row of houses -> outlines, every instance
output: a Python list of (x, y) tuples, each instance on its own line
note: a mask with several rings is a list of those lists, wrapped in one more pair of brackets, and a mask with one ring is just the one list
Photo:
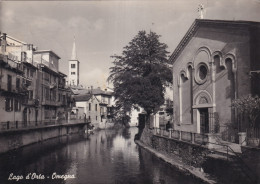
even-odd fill
[(56, 121), (69, 120), (71, 109), (73, 104), (71, 98), (71, 94), (70, 89), (66, 87), (66, 75), (59, 70), (59, 65), (60, 57), (54, 52), (50, 50), (38, 50), (31, 44), (26, 43), (3, 33), (0, 37), (1, 46), (0, 57), (0, 107), (1, 125), (0, 129), (21, 128), (33, 126), (37, 126), (58, 123)]
[(79, 85), (79, 62), (76, 56), (75, 40), (74, 39), (72, 57), (69, 63), (70, 74), (67, 82), (66, 75), (59, 70), (59, 63), (61, 58), (52, 50), (39, 50), (31, 44), (26, 43), (3, 33), (0, 37), (1, 44), (0, 61), (0, 114), (1, 118), (0, 123), (0, 130), (24, 128), (34, 126), (50, 125), (60, 123), (64, 123), (84, 121), (90, 122), (97, 127), (101, 127), (101, 124), (105, 124), (112, 121), (112, 111), (114, 103), (111, 90), (107, 89), (93, 88), (84, 88)]

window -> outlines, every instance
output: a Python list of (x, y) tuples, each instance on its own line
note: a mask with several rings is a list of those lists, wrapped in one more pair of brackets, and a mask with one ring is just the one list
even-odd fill
[(71, 68), (75, 68), (76, 66), (76, 64), (71, 64)]
[(204, 63), (200, 63), (196, 68), (196, 73), (195, 78), (197, 83), (200, 84), (204, 84), (202, 83), (206, 82), (208, 73), (208, 68), (206, 64)]
[(46, 100), (49, 100), (50, 98), (50, 90), (47, 88), (45, 88), (45, 96)]
[(27, 68), (27, 77), (31, 76), (30, 75), (30, 70), (31, 69)]
[(33, 99), (33, 91), (31, 89), (29, 92), (29, 98), (30, 100)]
[(97, 111), (97, 104), (95, 104), (95, 111)]
[(18, 77), (16, 80), (16, 89), (18, 89), (19, 91), (20, 87), (20, 79)]
[(50, 81), (50, 77), (49, 73), (44, 72), (44, 80), (49, 81)]
[(206, 78), (207, 74), (207, 68), (203, 65), (202, 64), (199, 68), (199, 77), (202, 81), (203, 80)]
[(11, 98), (6, 98), (5, 101), (5, 109), (8, 113), (9, 112), (13, 110), (13, 99)]
[(33, 70), (30, 70), (30, 77), (33, 78), (34, 72)]
[(17, 111), (21, 111), (21, 104), (19, 100), (17, 99), (15, 99), (14, 104), (14, 110)]
[(89, 111), (91, 111), (91, 103), (89, 103)]
[(89, 115), (89, 120), (91, 120), (91, 117)]
[(7, 88), (8, 86), (8, 91), (11, 91), (12, 89), (12, 76), (10, 75), (9, 74), (7, 79), (8, 79), (7, 83), (8, 85)]
[(59, 92), (58, 98), (58, 102), (61, 102), (61, 98), (62, 96)]
[(71, 72), (71, 75), (75, 75), (75, 72)]

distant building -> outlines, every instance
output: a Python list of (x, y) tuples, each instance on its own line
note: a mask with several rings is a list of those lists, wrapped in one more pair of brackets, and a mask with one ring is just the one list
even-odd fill
[(68, 85), (74, 86), (78, 86), (79, 84), (79, 69), (80, 63), (77, 57), (76, 48), (75, 38), (74, 37), (74, 41), (72, 49), (72, 55), (70, 60), (69, 61), (69, 72), (68, 81)]
[(113, 111), (114, 103), (113, 94), (112, 92), (107, 90), (108, 89), (102, 90), (99, 86), (98, 88), (94, 88), (92, 87), (87, 89), (73, 86), (71, 86), (71, 89), (74, 95), (73, 96), (76, 102), (76, 105), (76, 107), (82, 107), (82, 105), (78, 105), (81, 103), (78, 103), (77, 102), (79, 102), (78, 99), (86, 98), (91, 95), (94, 96), (97, 101), (98, 105), (97, 108), (99, 113), (97, 118), (90, 118), (94, 121), (93, 122), (99, 121), (100, 122), (108, 122), (106, 121), (112, 122), (113, 116)]
[[(259, 60), (260, 56), (259, 47), (260, 49), (260, 23), (256, 22), (242, 21), (230, 21), (197, 19), (192, 25), (171, 56), (169, 60), (173, 62), (173, 75), (174, 129), (179, 130), (198, 133), (222, 133), (222, 138), (226, 136), (237, 136), (237, 131), (242, 131), (244, 126), (247, 126), (245, 122), (239, 121), (236, 111), (231, 108), (231, 101), (248, 94), (260, 94), (259, 78), (254, 78), (249, 75), (251, 71), (260, 70), (260, 64)], [(232, 129), (235, 134), (231, 135), (226, 135), (229, 127), (233, 127)]]
[[(95, 95), (89, 93), (87, 94), (83, 94), (74, 96), (75, 101), (76, 105), (74, 108), (75, 110), (76, 108), (76, 112), (73, 113), (77, 114), (77, 117), (79, 119), (83, 119), (85, 118), (95, 126), (97, 127), (100, 122), (102, 122), (101, 114), (100, 110), (101, 110), (99, 103), (99, 102), (95, 96)], [(78, 110), (83, 107), (83, 111)]]

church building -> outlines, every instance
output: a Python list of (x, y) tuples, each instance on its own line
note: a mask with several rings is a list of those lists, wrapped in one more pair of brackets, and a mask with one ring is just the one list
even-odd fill
[(252, 77), (251, 73), (260, 70), (260, 36), (260, 23), (247, 21), (232, 21), (216, 20), (196, 19), (175, 50), (171, 55), (170, 60), (173, 64), (173, 92), (174, 114), (174, 129), (183, 131), (199, 133), (224, 133), (228, 127), (232, 127), (236, 135), (246, 126), (246, 122), (239, 121), (237, 111), (231, 108), (232, 100), (242, 97), (249, 94), (255, 95), (260, 93), (259, 77)]
[(70, 60), (69, 61), (69, 70), (68, 85), (73, 86), (78, 86), (79, 84), (79, 65), (80, 63), (78, 59), (77, 60), (76, 47), (75, 38), (74, 36), (74, 41), (72, 49), (72, 55)]

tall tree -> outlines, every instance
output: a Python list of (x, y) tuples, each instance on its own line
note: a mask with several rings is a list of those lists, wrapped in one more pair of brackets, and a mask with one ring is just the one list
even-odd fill
[(117, 55), (111, 56), (114, 60), (114, 66), (110, 68), (110, 75), (108, 80), (113, 82), (114, 87), (114, 91), (115, 97), (119, 105), (124, 106), (123, 110), (130, 111), (133, 106), (137, 105), (143, 108), (146, 112), (148, 117), (151, 113), (155, 113), (164, 102), (164, 96), (165, 88), (168, 84), (172, 82), (172, 74), (170, 64), (167, 58), (167, 45), (159, 41), (160, 36), (153, 32), (148, 33), (148, 34), (144, 31), (140, 31), (130, 42), (123, 50), (122, 55)]

